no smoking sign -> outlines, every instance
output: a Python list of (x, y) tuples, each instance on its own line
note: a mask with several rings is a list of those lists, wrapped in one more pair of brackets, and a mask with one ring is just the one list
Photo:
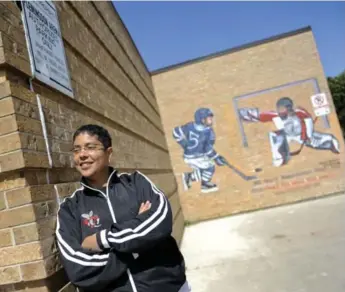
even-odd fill
[(311, 100), (313, 107), (315, 115), (318, 116), (328, 115), (330, 112), (330, 107), (328, 102), (327, 97), (325, 93), (321, 93), (311, 96)]

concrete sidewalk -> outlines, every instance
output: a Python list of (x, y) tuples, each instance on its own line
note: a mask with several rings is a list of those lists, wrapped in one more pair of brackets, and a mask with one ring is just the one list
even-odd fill
[(182, 251), (185, 257), (187, 268), (187, 276), (192, 288), (192, 292), (338, 292), (345, 292), (345, 195), (340, 195), (307, 202), (286, 206), (205, 222), (190, 226), (186, 229), (182, 244)]

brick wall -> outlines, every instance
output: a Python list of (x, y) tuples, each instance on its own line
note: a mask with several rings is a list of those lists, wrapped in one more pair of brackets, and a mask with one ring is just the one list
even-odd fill
[[(175, 178), (173, 174), (161, 119), (150, 76), (127, 31), (117, 13), (113, 8), (111, 2), (56, 2), (75, 98), (70, 98), (40, 83), (33, 82), (34, 93), (29, 90), (30, 67), (24, 32), (19, 8), (12, 2), (0, 2), (0, 291), (74, 291), (65, 276), (58, 259), (54, 234), (59, 201), (73, 192), (78, 185), (79, 175), (74, 169), (70, 152), (72, 132), (82, 124), (96, 123), (107, 128), (112, 136), (115, 145), (112, 164), (121, 171), (131, 171), (138, 168), (146, 174), (167, 194), (173, 207), (174, 219), (174, 236), (179, 242), (182, 236), (184, 221), (180, 206)], [(44, 113), (53, 167), (50, 168), (37, 101), (35, 94), (39, 94)]]
[[(180, 198), (186, 220), (195, 221), (218, 217), (317, 197), (343, 191), (345, 187), (344, 170), (344, 144), (340, 128), (312, 32), (307, 28), (210, 56), (153, 72), (153, 80), (158, 102), (161, 112), (174, 170), (181, 192)], [(292, 98), (296, 106), (303, 107), (315, 117), (310, 98), (319, 90), (327, 94), (331, 104), (331, 114), (327, 117), (330, 127), (326, 127), (323, 118), (319, 118), (314, 125), (315, 131), (334, 135), (340, 144), (340, 155), (327, 150), (317, 150), (305, 147), (286, 164), (280, 167), (273, 166), (268, 133), (276, 130), (274, 123), (251, 123), (239, 122), (237, 109), (249, 107), (265, 111), (276, 110), (276, 102), (280, 97), (287, 96)], [(257, 175), (257, 180), (246, 181), (226, 167), (217, 167), (213, 180), (219, 186), (219, 191), (206, 194), (200, 192), (200, 184), (195, 182), (187, 192), (183, 190), (181, 174), (192, 170), (184, 162), (182, 149), (171, 136), (174, 127), (182, 125), (193, 120), (194, 112), (200, 107), (210, 107), (215, 115), (216, 150), (233, 164), (249, 175)], [(301, 144), (291, 143), (290, 148), (291, 152), (300, 150)], [(256, 173), (257, 168), (263, 169)]]

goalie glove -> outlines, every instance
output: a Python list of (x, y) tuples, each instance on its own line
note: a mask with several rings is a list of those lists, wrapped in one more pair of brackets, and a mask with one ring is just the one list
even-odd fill
[(249, 122), (258, 122), (260, 118), (259, 108), (242, 108), (238, 110), (239, 115), (241, 120), (243, 120)]

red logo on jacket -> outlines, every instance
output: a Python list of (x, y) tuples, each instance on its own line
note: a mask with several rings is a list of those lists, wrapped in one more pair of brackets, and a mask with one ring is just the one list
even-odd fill
[(81, 217), (83, 218), (82, 221), (83, 224), (91, 228), (99, 227), (101, 226), (100, 221), (100, 219), (98, 215), (93, 214), (93, 211), (90, 211), (89, 214), (82, 214)]

